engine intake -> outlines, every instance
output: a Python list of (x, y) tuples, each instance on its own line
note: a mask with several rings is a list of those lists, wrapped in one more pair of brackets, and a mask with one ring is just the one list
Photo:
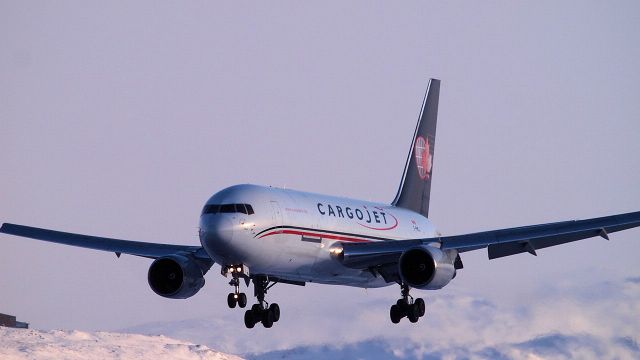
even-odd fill
[[(449, 283), (455, 276), (456, 271), (451, 258), (449, 254), (437, 248), (429, 246), (420, 246), (403, 252), (399, 260), (399, 273), (403, 282), (414, 288), (433, 290), (440, 289)], [(453, 257), (455, 260), (455, 253)]]
[(176, 254), (156, 259), (151, 265), (148, 272), (148, 281), (151, 288), (155, 293), (166, 298), (179, 299), (185, 299), (194, 295), (204, 286), (205, 282), (202, 270), (196, 261), (186, 256)]

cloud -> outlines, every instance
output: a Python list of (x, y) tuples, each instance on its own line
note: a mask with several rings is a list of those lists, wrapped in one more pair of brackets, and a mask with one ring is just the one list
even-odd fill
[(571, 335), (556, 333), (537, 337), (528, 341), (516, 343), (505, 343), (477, 349), (462, 346), (425, 350), (422, 344), (411, 342), (392, 341), (384, 338), (379, 338), (340, 346), (324, 345), (303, 346), (285, 350), (280, 350), (255, 354), (245, 354), (248, 360), (257, 360), (294, 359), (300, 360), (335, 359), (403, 359), (407, 360), (446, 359), (458, 359), (458, 358), (495, 360), (508, 359), (590, 359), (635, 358), (640, 354), (636, 342), (628, 338), (601, 339), (588, 334), (578, 335)]
[(302, 346), (287, 350), (280, 350), (259, 354), (246, 354), (247, 359), (260, 360), (291, 359), (309, 360), (324, 359), (403, 359), (408, 360), (421, 359), (456, 359), (460, 358), (496, 360), (507, 359), (590, 359), (633, 358), (638, 356), (637, 342), (634, 347), (629, 343), (619, 338), (609, 339), (600, 339), (587, 334), (580, 335), (550, 334), (519, 343), (507, 343), (476, 349), (462, 346), (425, 350), (421, 343), (390, 341), (386, 339), (373, 339), (356, 343), (339, 346), (324, 345)]
[(635, 284), (640, 284), (640, 277), (631, 277), (629, 278), (628, 278), (624, 281)]

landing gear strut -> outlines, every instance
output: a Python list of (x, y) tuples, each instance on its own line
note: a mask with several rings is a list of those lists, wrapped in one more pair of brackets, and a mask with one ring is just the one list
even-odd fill
[(255, 295), (257, 297), (258, 303), (253, 305), (250, 309), (245, 312), (244, 320), (246, 328), (253, 328), (260, 321), (265, 328), (271, 328), (275, 322), (279, 321), (280, 317), (280, 309), (277, 303), (268, 304), (265, 300), (266, 291), (273, 286), (276, 282), (269, 284), (269, 280), (267, 276), (257, 276), (252, 279), (253, 280)]
[(406, 316), (410, 322), (414, 323), (417, 322), (420, 317), (424, 316), (425, 312), (425, 301), (421, 298), (414, 299), (409, 294), (410, 289), (408, 285), (402, 283), (401, 288), (401, 294), (402, 298), (398, 300), (396, 304), (392, 305), (390, 309), (390, 315), (391, 321), (395, 324), (399, 323), (402, 318)]

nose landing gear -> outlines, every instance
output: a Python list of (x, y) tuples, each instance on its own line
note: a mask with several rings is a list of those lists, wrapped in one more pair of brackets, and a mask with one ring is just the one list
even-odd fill
[(230, 308), (235, 308), (237, 304), (241, 308), (245, 308), (247, 304), (247, 298), (246, 294), (239, 291), (239, 279), (235, 278), (230, 281), (230, 285), (234, 286), (234, 292), (228, 294), (227, 299), (227, 303)]
[(392, 305), (390, 309), (390, 319), (395, 324), (399, 323), (402, 318), (406, 316), (410, 322), (415, 323), (425, 314), (425, 301), (421, 298), (414, 299), (409, 294), (410, 289), (408, 285), (402, 283), (402, 290), (401, 292), (402, 298), (398, 300), (396, 304)]
[(231, 274), (232, 278), (228, 285), (234, 286), (234, 292), (228, 294), (227, 299), (227, 304), (229, 308), (235, 308), (237, 304), (241, 308), (245, 308), (247, 304), (247, 297), (245, 293), (240, 292), (240, 279), (241, 277), (245, 278), (248, 284), (247, 271), (244, 269), (247, 267), (240, 265), (234, 266), (229, 266), (223, 269), (223, 275)]

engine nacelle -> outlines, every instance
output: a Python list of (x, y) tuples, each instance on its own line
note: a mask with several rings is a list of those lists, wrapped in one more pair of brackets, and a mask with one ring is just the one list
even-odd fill
[(421, 246), (404, 251), (399, 260), (399, 273), (403, 282), (414, 288), (432, 290), (440, 289), (449, 283), (455, 277), (456, 271), (453, 263), (455, 259), (455, 255), (451, 258), (448, 253), (444, 252), (438, 248), (427, 246)]
[(183, 299), (188, 298), (194, 295), (204, 286), (205, 282), (202, 270), (198, 264), (192, 259), (186, 256), (176, 254), (156, 259), (151, 265), (148, 272), (148, 281), (151, 288), (155, 293), (166, 298), (179, 299)]

